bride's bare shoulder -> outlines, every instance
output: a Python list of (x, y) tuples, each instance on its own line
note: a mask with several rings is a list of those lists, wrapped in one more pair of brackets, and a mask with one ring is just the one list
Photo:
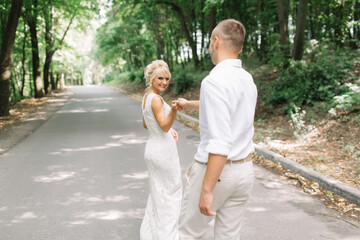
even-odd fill
[(162, 96), (156, 95), (152, 98), (151, 105), (154, 106), (163, 106), (163, 99), (160, 97)]

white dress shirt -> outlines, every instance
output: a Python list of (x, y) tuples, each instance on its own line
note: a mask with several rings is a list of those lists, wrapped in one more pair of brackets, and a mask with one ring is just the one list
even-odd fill
[(257, 89), (252, 77), (247, 71), (242, 68), (241, 60), (237, 59), (227, 59), (217, 64), (206, 78), (201, 82), (199, 113), (200, 141), (197, 152), (195, 155), (195, 159), (201, 162), (207, 162), (209, 153), (227, 156), (228, 160), (238, 160), (246, 157), (255, 150), (254, 144), (252, 140), (254, 133), (254, 119), (257, 96)]

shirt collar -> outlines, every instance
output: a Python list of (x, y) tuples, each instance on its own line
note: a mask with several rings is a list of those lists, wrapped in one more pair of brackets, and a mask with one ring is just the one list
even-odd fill
[(213, 68), (211, 72), (215, 70), (216, 69), (223, 68), (221, 67), (227, 66), (231, 66), (235, 67), (242, 68), (242, 63), (240, 59), (226, 59), (224, 60), (219, 63)]

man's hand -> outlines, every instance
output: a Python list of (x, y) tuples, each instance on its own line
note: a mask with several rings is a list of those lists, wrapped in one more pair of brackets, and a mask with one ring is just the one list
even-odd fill
[(213, 201), (213, 192), (208, 192), (202, 191), (200, 196), (199, 203), (200, 212), (205, 215), (208, 216), (215, 216), (216, 214), (217, 213), (211, 210), (211, 209)]
[(182, 98), (178, 98), (178, 100), (176, 102), (179, 110), (181, 111), (185, 108), (188, 108), (187, 103), (188, 101), (186, 99)]
[(178, 111), (182, 111), (183, 109), (179, 104), (177, 100), (173, 100), (172, 103), (172, 108), (173, 108)]
[(222, 171), (227, 160), (227, 156), (213, 154), (209, 152), (209, 155), (207, 167), (204, 178), (201, 190), (201, 196), (200, 194), (199, 204), (200, 212), (205, 215), (210, 216), (215, 216), (216, 212), (212, 211), (211, 209), (213, 202), (213, 190), (218, 181), (220, 175)]

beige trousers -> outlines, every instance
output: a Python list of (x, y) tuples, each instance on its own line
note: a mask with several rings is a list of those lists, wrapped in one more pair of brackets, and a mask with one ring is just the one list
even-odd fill
[[(214, 240), (240, 240), (240, 231), (241, 217), (253, 185), (255, 178), (252, 161), (239, 164), (225, 164), (224, 168), (216, 185), (213, 191), (214, 195), (214, 201), (212, 206), (212, 210), (216, 211), (214, 230)], [(206, 169), (206, 165), (194, 161), (189, 167), (187, 171), (188, 183), (184, 193), (180, 218), (180, 240), (189, 240), (202, 239), (209, 224), (213, 217), (206, 216), (200, 213), (198, 203), (202, 184)]]

